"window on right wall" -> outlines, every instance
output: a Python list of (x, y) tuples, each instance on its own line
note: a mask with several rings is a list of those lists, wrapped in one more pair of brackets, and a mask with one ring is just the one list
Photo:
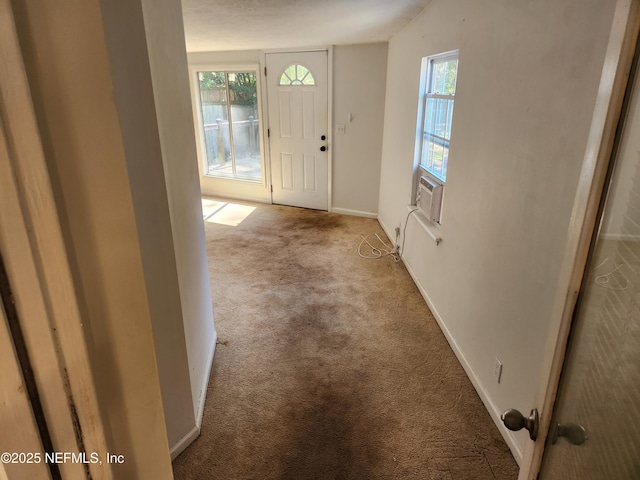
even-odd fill
[(416, 154), (419, 159), (419, 166), (444, 185), (446, 183), (447, 171), (456, 85), (458, 66), (458, 50), (433, 56), (424, 57), (422, 61), (422, 72), (421, 85), (416, 147)]

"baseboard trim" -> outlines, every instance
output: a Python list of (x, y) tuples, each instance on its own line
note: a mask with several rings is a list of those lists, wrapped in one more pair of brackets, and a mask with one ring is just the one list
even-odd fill
[(201, 196), (210, 197), (223, 200), (232, 200), (250, 202), (255, 203), (272, 204), (270, 198), (266, 198), (261, 196), (255, 196), (240, 195), (228, 192), (219, 192), (221, 191), (214, 192), (209, 190), (205, 191), (204, 190), (201, 192)]
[[(484, 387), (452, 335), (443, 319), (420, 282), (410, 264), (401, 256), (402, 261), (414, 282), (427, 304), (454, 353), (464, 369), (467, 375), (501, 434), (511, 451), (518, 465), (521, 465), (523, 457), (523, 452), (513, 433), (505, 427), (500, 418), (501, 413)], [(382, 220), (378, 216), (378, 221), (389, 237), (390, 232)]]
[(206, 371), (201, 381), (200, 396), (198, 400), (198, 406), (196, 412), (196, 425), (198, 429), (200, 429), (204, 412), (204, 408), (206, 399), (207, 389), (211, 373), (211, 371), (214, 359), (217, 341), (217, 331), (214, 330), (213, 340)]
[(356, 216), (360, 217), (373, 218), (377, 219), (378, 215), (377, 213), (355, 210), (340, 208), (334, 208), (330, 209), (332, 213), (336, 213), (338, 214)]
[(209, 356), (208, 366), (202, 379), (201, 382), (200, 394), (197, 403), (197, 408), (195, 412), (195, 424), (189, 432), (180, 440), (170, 448), (170, 453), (172, 461), (179, 455), (200, 435), (208, 385), (210, 377), (215, 353), (217, 338), (217, 331), (214, 331), (212, 346)]
[(376, 217), (383, 230), (390, 239), (390, 234), (391, 233), (388, 229), (378, 214)]
[(172, 461), (190, 445), (199, 435), (201, 430), (199, 426), (195, 425), (189, 432), (170, 449), (170, 453)]
[(620, 234), (602, 233), (600, 236), (601, 239), (606, 240), (619, 241), (640, 242), (640, 235), (628, 234)]
[(506, 428), (500, 419), (501, 413), (484, 387), (452, 335), (443, 319), (435, 307), (429, 296), (417, 278), (416, 274), (406, 260), (402, 257), (403, 263), (424, 299), (432, 313), (449, 344), (481, 399), (484, 405), (491, 417), (510, 449), (518, 465), (521, 465), (523, 454), (522, 450), (511, 431)]

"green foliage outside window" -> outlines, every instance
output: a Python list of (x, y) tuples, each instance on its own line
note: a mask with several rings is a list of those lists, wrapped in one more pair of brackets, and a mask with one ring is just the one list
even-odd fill
[[(201, 91), (208, 90), (224, 92), (227, 82), (228, 75), (229, 100), (232, 105), (253, 105), (257, 103), (256, 81), (256, 77), (255, 73), (233, 72), (226, 74), (223, 72), (215, 72), (207, 71), (198, 73)], [(224, 104), (225, 95), (220, 95), (220, 99), (219, 103)]]

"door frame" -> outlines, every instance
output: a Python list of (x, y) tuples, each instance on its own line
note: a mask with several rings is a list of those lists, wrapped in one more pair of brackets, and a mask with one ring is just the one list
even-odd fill
[(589, 134), (569, 224), (565, 253), (559, 276), (549, 332), (545, 348), (546, 353), (541, 376), (537, 380), (538, 386), (533, 405), (540, 411), (540, 421), (538, 439), (534, 442), (527, 442), (522, 458), (518, 480), (536, 480), (539, 474), (567, 349), (568, 340), (591, 246), (592, 238), (598, 227), (602, 201), (615, 144), (620, 134), (620, 126), (624, 120), (624, 105), (628, 100), (628, 83), (633, 62), (637, 52), (638, 35), (640, 28), (640, 0), (617, 0)]
[[(85, 452), (106, 453), (109, 433), (97, 395), (89, 351), (90, 339), (82, 318), (44, 153), (10, 1), (0, 0), (0, 58), (4, 59), (0, 67), (0, 128), (4, 133), (0, 150), (0, 246), (18, 317), (29, 321), (18, 321), (33, 373), (36, 388), (42, 403), (44, 419), (56, 451), (78, 452), (82, 446)], [(111, 464), (91, 464), (87, 467), (94, 479), (109, 480), (114, 479)], [(58, 465), (64, 478), (85, 478), (85, 467), (80, 464), (67, 463)]]
[[(201, 189), (203, 194), (255, 201), (265, 203), (271, 203), (270, 182), (270, 163), (267, 156), (267, 128), (265, 118), (268, 118), (265, 111), (266, 100), (263, 92), (262, 67), (259, 63), (235, 63), (195, 62), (189, 64), (189, 81), (191, 93), (197, 150), (197, 160)], [(260, 141), (261, 163), (263, 174), (263, 182), (255, 182), (215, 177), (206, 177), (203, 172), (205, 145), (205, 141), (201, 128), (203, 121), (199, 97), (199, 86), (196, 74), (200, 71), (222, 71), (229, 72), (256, 71), (256, 83), (258, 118), (260, 125)], [(205, 177), (214, 179), (219, 186), (215, 190), (210, 189), (203, 181)], [(238, 192), (238, 185), (244, 185), (246, 193)], [(265, 191), (260, 191), (260, 187)]]
[[(327, 211), (332, 212), (332, 163), (333, 157), (332, 153), (333, 127), (333, 46), (315, 46), (317, 47), (299, 48), (284, 48), (264, 50), (260, 51), (261, 76), (265, 76), (266, 62), (266, 55), (278, 53), (294, 53), (317, 52), (327, 51), (327, 54), (327, 115), (327, 131), (329, 132), (327, 146), (327, 166), (328, 174)], [(265, 130), (265, 150), (269, 165), (269, 171), (268, 186), (272, 187), (271, 170), (270, 139), (266, 132), (269, 127), (268, 121), (264, 124)], [(269, 118), (267, 90), (267, 81), (261, 82), (262, 87), (263, 109), (265, 118)], [(273, 199), (272, 188), (269, 189), (270, 203), (273, 203)]]
[[(7, 309), (11, 308), (13, 293), (9, 290), (4, 298), (0, 298), (0, 366), (0, 403), (12, 406), (13, 413), (10, 418), (5, 418), (3, 424), (3, 433), (0, 437), (0, 451), (27, 455), (31, 455), (31, 464), (12, 463), (8, 462), (5, 466), (0, 461), (0, 479), (6, 479), (8, 475), (16, 475), (25, 478), (37, 476), (44, 479), (51, 480), (51, 473), (48, 467), (44, 462), (44, 448), (41, 430), (47, 427), (37, 422), (30, 390), (26, 383), (26, 377), (30, 380), (29, 384), (33, 387), (34, 383), (33, 375), (29, 375), (28, 366), (21, 363), (16, 346), (16, 333), (10, 326), (5, 306), (9, 305)], [(3, 128), (0, 123), (0, 173), (8, 157), (8, 151)], [(20, 350), (25, 353), (25, 342), (19, 342)], [(23, 352), (22, 361), (27, 361)], [(0, 199), (4, 200), (4, 195), (0, 194)], [(11, 315), (16, 322), (16, 315)], [(38, 405), (40, 413), (42, 406)]]

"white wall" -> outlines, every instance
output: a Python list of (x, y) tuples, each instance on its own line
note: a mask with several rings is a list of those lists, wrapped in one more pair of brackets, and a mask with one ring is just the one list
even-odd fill
[[(183, 334), (185, 338), (193, 411), (196, 421), (185, 441), (190, 441), (199, 431), (216, 341), (213, 317), (211, 292), (204, 226), (202, 219), (201, 197), (194, 136), (181, 5), (180, 0), (142, 0), (148, 52), (159, 135), (166, 185), (177, 272), (178, 292), (180, 296)], [(166, 342), (175, 345), (179, 343), (180, 334), (161, 328), (160, 332)], [(172, 358), (185, 359), (181, 352), (174, 352)], [(175, 447), (176, 441), (183, 438), (170, 438), (170, 446)], [(173, 451), (173, 455), (186, 446), (186, 442)], [(171, 410), (170, 415), (179, 414)]]
[[(422, 13), (390, 41), (378, 219), (389, 233), (406, 218), (415, 176), (414, 151), (421, 57), (459, 48), (459, 68), (448, 175), (443, 208), (440, 246), (436, 246), (413, 216), (409, 218), (404, 259), (497, 425), (499, 411), (512, 407), (529, 412), (540, 375), (540, 368), (573, 199), (589, 129), (614, 7), (608, 0), (542, 0), (535, 2), (514, 1), (433, 0)], [(525, 432), (509, 433), (501, 427), (518, 460), (528, 438)], [(495, 355), (505, 364), (500, 385), (492, 375)]]
[[(333, 187), (332, 210), (337, 212), (373, 216), (377, 214), (383, 127), (387, 61), (387, 43), (334, 46), (333, 63), (333, 135), (330, 140), (333, 152), (332, 189)], [(345, 125), (345, 135), (337, 134), (337, 124)], [(352, 120), (348, 121), (351, 113)]]
[(131, 193), (136, 216), (137, 228), (144, 269), (146, 288), (153, 327), (154, 342), (164, 406), (169, 446), (175, 445), (195, 427), (195, 415), (193, 407), (187, 351), (183, 321), (183, 309), (177, 271), (176, 256), (166, 183), (171, 179), (163, 167), (164, 154), (158, 130), (160, 116), (155, 113), (154, 92), (150, 87), (152, 78), (143, 21), (141, 3), (112, 1), (102, 9), (115, 91), (115, 97), (126, 155)]

